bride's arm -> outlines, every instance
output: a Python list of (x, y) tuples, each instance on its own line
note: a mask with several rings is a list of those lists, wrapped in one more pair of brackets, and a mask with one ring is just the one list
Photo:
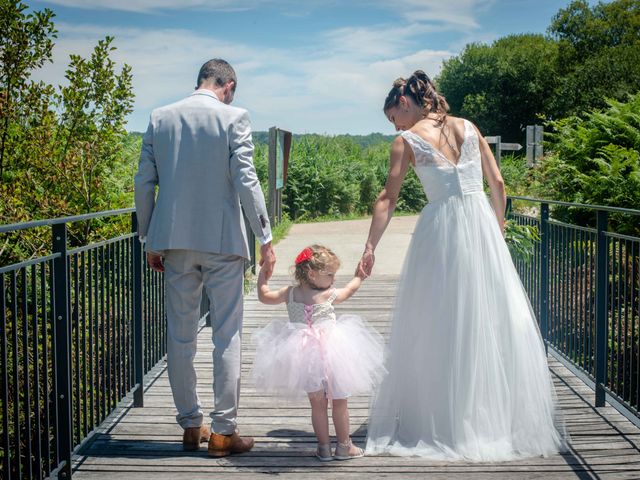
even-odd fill
[(478, 135), (481, 157), (482, 169), (485, 180), (486, 179), (490, 189), (491, 204), (496, 215), (500, 229), (504, 233), (504, 216), (506, 205), (506, 197), (504, 181), (501, 174), (498, 166), (490, 147), (484, 138), (475, 126)]
[(396, 206), (402, 184), (412, 160), (413, 154), (410, 147), (407, 145), (402, 137), (398, 136), (394, 141), (391, 148), (389, 170), (386, 183), (384, 188), (379, 195), (373, 207), (373, 214), (368, 237), (365, 246), (365, 251), (359, 265), (359, 271), (366, 276), (370, 275), (375, 261), (374, 252), (379, 242), (391, 219)]

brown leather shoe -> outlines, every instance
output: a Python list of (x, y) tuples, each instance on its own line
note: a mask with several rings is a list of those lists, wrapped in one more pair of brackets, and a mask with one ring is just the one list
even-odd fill
[(253, 438), (249, 437), (240, 437), (237, 431), (230, 435), (225, 435), (214, 433), (211, 434), (208, 445), (208, 455), (214, 457), (221, 457), (234, 454), (244, 453), (250, 451), (253, 447), (255, 442)]
[(209, 438), (210, 434), (210, 426), (201, 425), (200, 427), (190, 427), (185, 429), (183, 435), (183, 449), (187, 451), (197, 451), (200, 447), (200, 443), (206, 442)]

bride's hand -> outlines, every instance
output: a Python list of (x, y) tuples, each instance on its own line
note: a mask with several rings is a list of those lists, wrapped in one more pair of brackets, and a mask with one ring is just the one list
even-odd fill
[(373, 250), (369, 249), (365, 249), (361, 259), (358, 266), (358, 273), (366, 277), (370, 276), (375, 262), (375, 256)]

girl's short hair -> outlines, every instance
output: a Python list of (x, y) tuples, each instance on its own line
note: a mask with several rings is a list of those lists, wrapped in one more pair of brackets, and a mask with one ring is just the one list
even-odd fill
[(310, 270), (321, 271), (331, 268), (338, 269), (340, 265), (340, 261), (336, 254), (330, 249), (321, 245), (315, 244), (305, 248), (298, 256), (294, 268), (294, 275), (296, 280), (300, 283), (309, 283), (309, 274)]

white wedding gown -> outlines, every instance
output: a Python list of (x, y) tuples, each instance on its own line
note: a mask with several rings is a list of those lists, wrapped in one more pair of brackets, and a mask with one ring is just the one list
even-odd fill
[(533, 312), (498, 226), (495, 214), (484, 192), (478, 136), (472, 125), (465, 120), (465, 136), (457, 166), (424, 139), (409, 131), (401, 134), (414, 151), (416, 162), (415, 170), (429, 199), (417, 223), (398, 287), (389, 343), (388, 373), (372, 400), (366, 448), (367, 454), (384, 453), (407, 456), (414, 455), (448, 460), (499, 461), (529, 456), (550, 455), (564, 449), (563, 427), (556, 417), (555, 395), (547, 364), (545, 350)]

